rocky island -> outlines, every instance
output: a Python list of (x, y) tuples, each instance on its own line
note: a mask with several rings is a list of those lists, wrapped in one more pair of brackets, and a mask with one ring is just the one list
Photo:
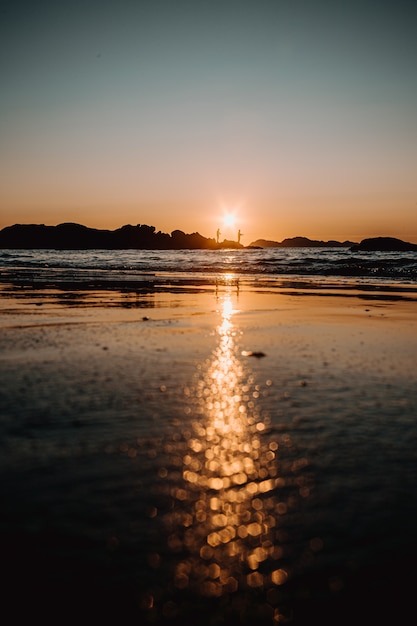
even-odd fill
[(281, 242), (259, 239), (246, 246), (236, 241), (226, 239), (221, 242), (203, 236), (197, 232), (189, 234), (177, 229), (169, 234), (157, 231), (155, 227), (143, 224), (131, 225), (125, 225), (115, 230), (107, 230), (92, 228), (75, 223), (64, 223), (54, 226), (50, 226), (42, 224), (17, 224), (3, 228), (0, 232), (0, 249), (59, 249), (63, 250), (80, 249), (194, 249), (229, 249), (285, 247), (350, 247), (355, 242), (320, 241), (312, 240), (305, 237), (297, 237), (285, 239)]
[(389, 237), (376, 237), (374, 238), (368, 238), (363, 240), (358, 244), (353, 245), (350, 249), (354, 252), (361, 251), (384, 251), (388, 252), (391, 251), (417, 251), (417, 245), (412, 243), (406, 242), (397, 238)]
[(258, 239), (245, 246), (238, 241), (228, 240), (218, 241), (214, 238), (207, 238), (197, 232), (188, 234), (178, 228), (169, 234), (157, 231), (155, 227), (143, 224), (125, 225), (115, 230), (97, 229), (69, 222), (52, 226), (41, 224), (17, 224), (3, 228), (0, 232), (0, 249), (45, 249), (68, 250), (97, 249), (147, 249), (151, 250), (210, 249), (252, 249), (275, 248), (349, 248), (352, 252), (365, 251), (417, 251), (417, 245), (391, 237), (366, 238), (359, 243), (349, 241), (340, 242), (335, 240), (323, 241), (300, 236), (285, 239), (281, 242), (264, 239)]

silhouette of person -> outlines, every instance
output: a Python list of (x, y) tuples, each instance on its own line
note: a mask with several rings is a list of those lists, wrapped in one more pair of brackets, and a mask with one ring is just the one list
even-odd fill
[(220, 233), (221, 235), (220, 230), (221, 229), (217, 229), (217, 234), (216, 232), (217, 238), (217, 243), (219, 243)]
[(238, 233), (238, 242), (240, 245), (240, 241), (242, 234), (239, 228)]

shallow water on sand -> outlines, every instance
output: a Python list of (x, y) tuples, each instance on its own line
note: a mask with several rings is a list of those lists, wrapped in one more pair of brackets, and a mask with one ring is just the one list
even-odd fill
[(5, 597), (11, 600), (16, 617), (37, 617), (56, 623), (114, 618), (152, 624), (327, 624), (370, 624), (384, 618), (403, 624), (413, 590), (409, 570), (417, 555), (415, 535), (417, 468), (415, 459), (417, 391), (415, 303), (340, 292), (320, 296), (238, 288), (225, 284), (136, 295), (136, 306), (122, 305), (119, 293), (88, 292), (80, 304), (69, 305), (63, 291), (26, 292), (2, 299), (0, 349), (1, 541), (4, 567), (8, 573)]

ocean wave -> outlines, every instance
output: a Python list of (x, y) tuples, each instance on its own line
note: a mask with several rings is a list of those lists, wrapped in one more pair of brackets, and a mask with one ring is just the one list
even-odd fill
[(53, 273), (56, 278), (59, 272), (67, 273), (72, 272), (81, 280), (86, 277), (86, 272), (94, 272), (102, 279), (110, 280), (115, 273), (130, 279), (139, 278), (144, 274), (170, 274), (219, 275), (232, 274), (246, 276), (299, 276), (375, 278), (417, 282), (417, 252), (380, 253), (353, 253), (346, 249), (303, 249), (289, 248), (287, 249), (233, 250), (210, 251), (204, 250), (159, 251), (135, 250), (89, 250), (83, 251), (29, 250), (10, 250), (0, 252), (0, 278), (5, 281), (31, 275), (34, 280), (45, 277), (47, 272)]

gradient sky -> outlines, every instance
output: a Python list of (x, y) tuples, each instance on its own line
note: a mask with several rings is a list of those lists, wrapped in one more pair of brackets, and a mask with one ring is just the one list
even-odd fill
[[(417, 1), (261, 0), (91, 0), (51, 1), (2, 0), (0, 12), (0, 228), (16, 223), (57, 224), (68, 220), (99, 228), (117, 228), (125, 224), (148, 224), (168, 233), (177, 228), (213, 238), (219, 226), (223, 237), (235, 239), (240, 228), (244, 245), (260, 237), (276, 240), (301, 235), (316, 239), (355, 240), (375, 236), (394, 236), (417, 243)], [(222, 214), (235, 211), (237, 220), (233, 232), (223, 228)]]

